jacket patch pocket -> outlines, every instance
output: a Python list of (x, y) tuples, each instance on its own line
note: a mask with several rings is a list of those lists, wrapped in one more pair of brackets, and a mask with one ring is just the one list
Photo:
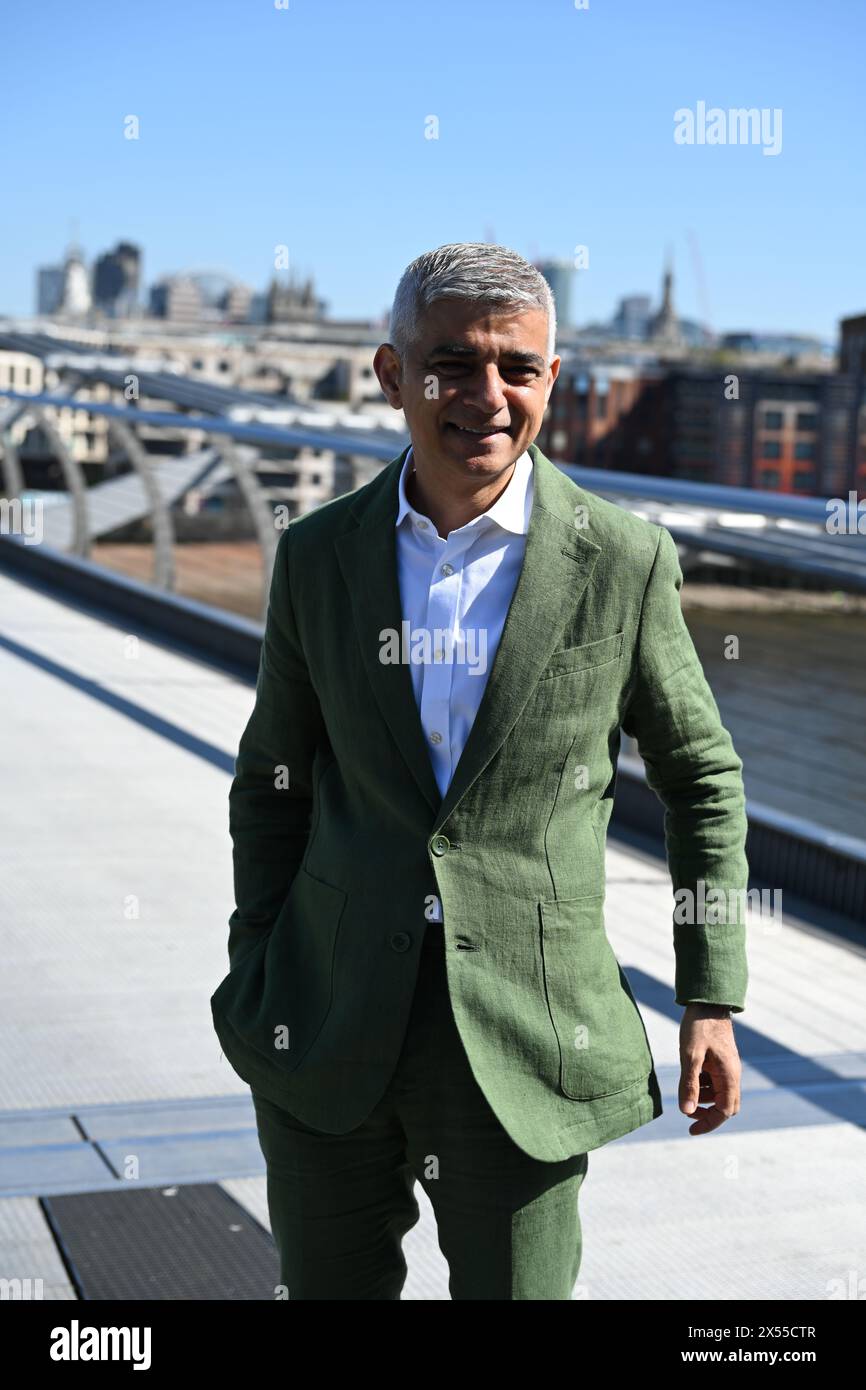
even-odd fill
[(622, 631), (601, 639), (575, 647), (565, 648), (554, 652), (543, 670), (539, 679), (543, 680), (557, 676), (564, 675), (602, 665), (618, 660), (621, 656), (625, 634)]
[(560, 1056), (560, 1090), (570, 1099), (593, 1099), (627, 1089), (648, 1075), (653, 1062), (643, 1022), (637, 1005), (604, 930), (604, 893), (595, 896), (539, 902), (544, 986), (548, 1009)]
[(299, 868), (272, 929), (268, 932), (264, 950), (252, 950), (222, 982), (212, 999), (212, 1006), (240, 1038), (285, 1073), (295, 1071), (320, 1032), (331, 1009), (334, 960), (337, 939), (347, 899), (346, 893)]

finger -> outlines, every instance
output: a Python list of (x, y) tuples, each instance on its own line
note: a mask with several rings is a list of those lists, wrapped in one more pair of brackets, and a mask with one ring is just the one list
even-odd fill
[(695, 1123), (689, 1129), (689, 1134), (696, 1135), (710, 1132), (721, 1126), (725, 1121), (731, 1117), (731, 1112), (721, 1109), (717, 1104), (697, 1110)]
[(702, 1074), (703, 1053), (684, 1057), (681, 1061), (681, 1076), (679, 1086), (679, 1107), (685, 1114), (691, 1114), (695, 1112), (700, 1098), (700, 1078)]
[(715, 1092), (712, 1098), (717, 1108), (728, 1117), (738, 1112), (740, 1105), (740, 1080), (739, 1073), (732, 1071), (728, 1068), (723, 1068), (715, 1080)]

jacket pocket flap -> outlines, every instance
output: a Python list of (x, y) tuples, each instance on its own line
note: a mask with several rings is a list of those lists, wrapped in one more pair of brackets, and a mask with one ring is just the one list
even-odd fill
[(621, 631), (611, 635), (580, 646), (565, 648), (554, 652), (542, 673), (540, 679), (563, 675), (608, 663), (618, 659), (622, 652), (624, 633)]

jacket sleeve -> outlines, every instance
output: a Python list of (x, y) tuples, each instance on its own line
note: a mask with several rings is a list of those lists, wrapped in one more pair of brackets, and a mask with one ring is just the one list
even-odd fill
[(679, 596), (683, 578), (673, 537), (660, 526), (655, 557), (645, 591), (638, 635), (635, 667), (622, 729), (635, 738), (646, 768), (647, 782), (665, 807), (664, 824), (667, 860), (675, 895), (673, 938), (676, 962), (675, 995), (676, 1003), (703, 1002), (727, 1005), (736, 1013), (743, 1012), (748, 977), (746, 951), (747, 823), (741, 761), (724, 726), (681, 611)]
[(232, 970), (261, 937), (273, 926), (305, 852), (310, 826), (313, 760), (324, 731), (321, 709), (309, 676), (295, 620), (289, 565), (292, 524), (281, 533), (276, 551), (257, 677), (255, 703), (239, 744), (229, 796), (229, 825), (232, 842), (235, 908), (230, 917), (228, 951)]

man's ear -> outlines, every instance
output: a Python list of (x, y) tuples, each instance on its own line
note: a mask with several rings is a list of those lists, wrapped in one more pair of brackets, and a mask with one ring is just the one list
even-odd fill
[(391, 406), (396, 409), (402, 409), (400, 359), (393, 345), (389, 343), (383, 343), (378, 347), (373, 360), (373, 367), (382, 390)]

